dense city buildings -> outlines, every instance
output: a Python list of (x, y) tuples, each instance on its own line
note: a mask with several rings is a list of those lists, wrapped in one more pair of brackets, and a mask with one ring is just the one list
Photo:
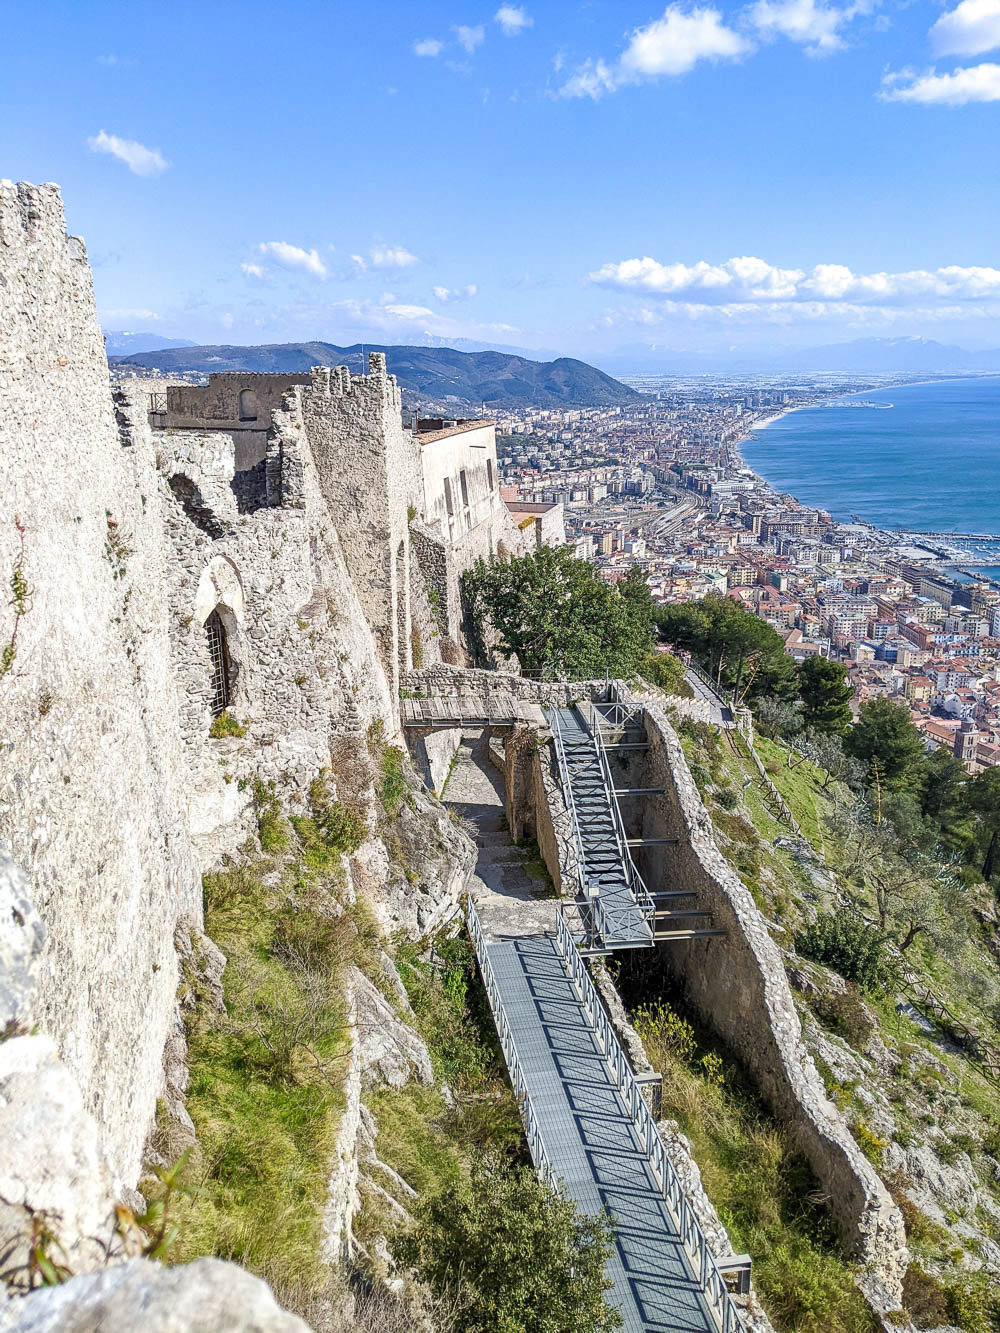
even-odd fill
[(777, 630), (795, 660), (820, 653), (848, 665), (856, 705), (878, 694), (906, 701), (929, 748), (948, 747), (974, 772), (1000, 761), (1000, 584), (976, 574), (974, 563), (994, 550), (959, 538), (886, 531), (859, 520), (844, 522), (775, 490), (744, 463), (739, 446), (757, 427), (788, 410), (899, 382), (901, 378), (825, 376), (763, 382), (705, 377), (686, 379), (649, 378), (633, 382), (647, 395), (636, 405), (566, 410), (520, 410), (497, 418), (498, 448), (507, 503), (562, 506), (568, 540), (613, 583), (636, 564), (644, 570), (655, 598), (662, 602), (687, 601), (715, 593), (732, 596)]

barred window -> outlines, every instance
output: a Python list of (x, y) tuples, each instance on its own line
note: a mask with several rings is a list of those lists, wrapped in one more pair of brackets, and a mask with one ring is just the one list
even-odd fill
[(213, 610), (205, 622), (205, 628), (211, 665), (211, 692), (210, 707), (213, 717), (218, 717), (228, 706), (230, 699), (229, 676), (229, 661), (225, 631), (217, 611)]

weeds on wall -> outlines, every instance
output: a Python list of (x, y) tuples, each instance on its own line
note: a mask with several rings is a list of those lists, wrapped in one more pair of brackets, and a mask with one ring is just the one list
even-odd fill
[(0, 680), (8, 673), (13, 665), (17, 651), (17, 637), (21, 621), (31, 608), (31, 591), (24, 573), (25, 541), (26, 529), (19, 516), (15, 514), (14, 525), (18, 535), (18, 548), (9, 580), (9, 587), (11, 595), (9, 603), (13, 610), (14, 619), (10, 636), (0, 649)]
[(209, 731), (209, 736), (213, 739), (242, 738), (246, 736), (248, 728), (246, 724), (240, 723), (236, 717), (226, 709), (213, 718)]
[(367, 734), (368, 749), (375, 767), (375, 789), (378, 800), (389, 819), (395, 818), (408, 794), (409, 789), (406, 773), (404, 752), (400, 747), (387, 743), (384, 736), (384, 724), (380, 718), (370, 725)]

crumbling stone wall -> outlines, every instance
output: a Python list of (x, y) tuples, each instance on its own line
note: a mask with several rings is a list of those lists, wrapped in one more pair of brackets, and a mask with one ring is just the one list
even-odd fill
[[(200, 879), (187, 822), (186, 770), (177, 720), (180, 704), (169, 651), (169, 602), (162, 577), (166, 562), (165, 497), (155, 483), (153, 460), (121, 445), (83, 242), (66, 236), (58, 188), (0, 183), (0, 519), (0, 651), (7, 650), (0, 686), (0, 838), (28, 873), (31, 897), (47, 928), (37, 1018), (81, 1083), (85, 1105), (100, 1122), (116, 1181), (132, 1183), (160, 1083), (160, 1058), (175, 1002), (177, 967), (172, 941), (177, 920), (200, 909)], [(8, 593), (17, 568), (27, 589), (19, 618)]]
[(412, 440), (401, 424), (401, 396), (394, 377), (387, 375), (384, 354), (371, 353), (368, 376), (351, 376), (346, 368), (315, 368), (307, 388), (294, 390), (301, 412), (322, 493), (335, 527), (352, 535), (344, 555), (366, 619), (373, 630), (381, 663), (394, 699), (398, 693), (399, 673), (411, 664), (409, 593), (409, 512), (416, 502), (418, 462)]
[[(0, 192), (0, 575), (6, 590), (17, 577), (18, 596), (0, 598), (0, 839), (26, 869), (32, 900), (46, 927), (37, 1021), (55, 1040), (101, 1129), (118, 1190), (134, 1183), (163, 1077), (161, 1059), (174, 1019), (178, 972), (174, 935), (201, 926), (201, 871), (240, 843), (249, 826), (250, 780), (269, 777), (293, 801), (330, 759), (333, 738), (364, 748), (364, 731), (375, 718), (392, 734), (398, 707), (329, 508), (302, 415), (302, 385), (273, 413), (265, 451), (266, 506), (242, 513), (233, 486), (236, 459), (231, 436), (217, 430), (153, 430), (143, 384), (111, 391), (83, 242), (66, 237), (58, 189), (2, 183)], [(231, 712), (246, 726), (245, 736), (213, 740), (209, 735), (212, 674), (204, 621), (218, 611), (230, 651)], [(388, 413), (394, 390), (382, 373), (357, 395)], [(437, 911), (437, 883), (427, 882), (412, 913)], [(360, 520), (343, 506), (338, 512), (352, 543)], [(386, 892), (387, 913), (407, 908)]]

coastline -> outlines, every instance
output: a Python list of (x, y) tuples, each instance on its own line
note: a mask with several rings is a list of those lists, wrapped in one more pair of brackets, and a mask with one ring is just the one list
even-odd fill
[[(792, 413), (812, 410), (825, 407), (844, 398), (859, 397), (879, 392), (931, 385), (993, 379), (1000, 381), (1000, 371), (996, 372), (959, 374), (936, 377), (930, 379), (908, 380), (885, 386), (880, 389), (866, 388), (847, 393), (831, 393), (819, 401), (786, 407), (773, 413), (764, 419), (753, 423), (730, 448), (731, 456), (737, 461), (737, 465), (753, 476), (755, 480), (774, 495), (788, 495), (799, 504), (804, 503), (789, 490), (779, 491), (769, 479), (748, 464), (743, 452), (743, 445), (756, 437), (757, 432), (762, 431)], [(899, 537), (899, 531), (911, 531), (907, 528), (896, 531), (869, 520), (861, 519), (863, 525), (887, 537)], [(858, 526), (853, 521), (846, 525), (843, 520), (834, 520), (845, 526)], [(966, 534), (956, 531), (953, 536), (960, 537)]]

